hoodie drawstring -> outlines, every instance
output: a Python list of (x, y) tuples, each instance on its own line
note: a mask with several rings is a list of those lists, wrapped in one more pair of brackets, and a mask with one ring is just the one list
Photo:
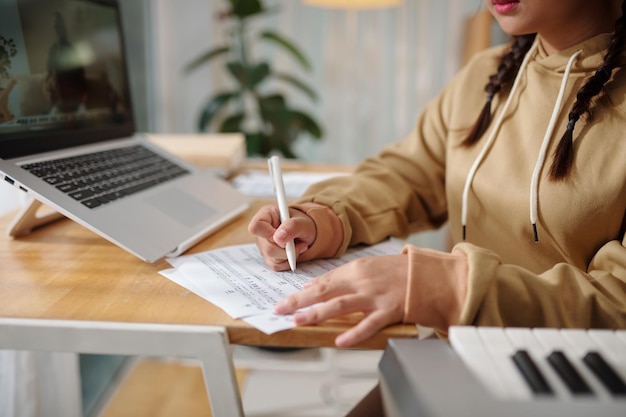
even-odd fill
[(471, 167), (466, 179), (463, 191), (462, 200), (461, 220), (462, 226), (462, 237), (465, 241), (466, 233), (468, 202), (469, 190), (474, 177), (477, 170), (494, 141), (501, 126), (504, 117), (517, 88), (522, 74), (530, 59), (538, 45), (538, 41), (536, 40), (525, 56), (521, 64), (508, 97), (506, 101), (484, 146)]
[(571, 69), (576, 59), (582, 52), (582, 50), (578, 50), (570, 57), (561, 81), (560, 89), (555, 103), (549, 124), (544, 137), (533, 173), (530, 188), (530, 219), (533, 229), (534, 240), (538, 243), (538, 237), (536, 224), (538, 212), (538, 191), (539, 175), (544, 164), (548, 146), (556, 124), (556, 120), (561, 109), (561, 105), (565, 94), (565, 90)]
[[(548, 127), (544, 136), (535, 167), (533, 171), (530, 188), (530, 219), (533, 229), (534, 240), (538, 241), (536, 224), (538, 212), (538, 189), (539, 175), (544, 164), (547, 151), (556, 123), (556, 120), (561, 109), (561, 105), (565, 94), (565, 90), (571, 69), (576, 59), (583, 50), (578, 50), (570, 57), (562, 78), (561, 84)], [(462, 198), (461, 218), (462, 228), (462, 239), (466, 240), (466, 232), (469, 191), (476, 172), (495, 140), (511, 101), (518, 87), (522, 75), (530, 59), (539, 44), (536, 39), (535, 42), (525, 56), (523, 60), (508, 97), (502, 108), (486, 142), (470, 169), (465, 181)]]

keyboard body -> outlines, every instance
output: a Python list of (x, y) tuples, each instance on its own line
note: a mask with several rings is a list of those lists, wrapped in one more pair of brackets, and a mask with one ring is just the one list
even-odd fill
[[(614, 416), (626, 416), (626, 396), (612, 393), (583, 363), (584, 351), (598, 351), (604, 356), (618, 375), (624, 378), (626, 357), (626, 349), (622, 350), (622, 341), (616, 337), (614, 342), (605, 332), (603, 336), (608, 342), (590, 346), (581, 333), (587, 333), (581, 330), (572, 335), (563, 336), (559, 330), (543, 329), (534, 346), (532, 329), (514, 329), (521, 335), (531, 334), (531, 339), (525, 339), (518, 335), (508, 336), (504, 333), (507, 329), (473, 327), (451, 328), (450, 336), (451, 344), (438, 339), (417, 340), (391, 339), (379, 364), (380, 383), (384, 406), (387, 416), (459, 417), (476, 416), (538, 416), (591, 416), (595, 417)], [(591, 389), (591, 393), (572, 393), (566, 384), (548, 362), (548, 358), (556, 350), (569, 358)], [(518, 370), (512, 357), (521, 348), (526, 348), (554, 391), (549, 395), (534, 392), (522, 372)], [(567, 344), (574, 340), (574, 349), (568, 349)], [(508, 343), (502, 339), (503, 334), (512, 343)], [(608, 353), (607, 346), (616, 351)]]

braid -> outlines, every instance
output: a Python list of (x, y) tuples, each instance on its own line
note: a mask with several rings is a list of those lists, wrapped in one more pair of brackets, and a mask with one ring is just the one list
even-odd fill
[(612, 37), (603, 63), (597, 70), (594, 75), (590, 77), (580, 89), (576, 96), (576, 100), (568, 116), (568, 122), (566, 130), (557, 147), (554, 153), (554, 157), (550, 172), (550, 177), (554, 180), (562, 180), (569, 174), (573, 160), (573, 131), (576, 123), (582, 115), (591, 116), (591, 105), (592, 99), (602, 92), (604, 86), (611, 76), (614, 69), (622, 63), (622, 54), (624, 50), (626, 35), (626, 21), (624, 15), (626, 12), (626, 1), (622, 3), (622, 16), (615, 22), (615, 31)]
[(486, 102), (468, 137), (463, 141), (462, 145), (469, 146), (477, 142), (487, 129), (491, 121), (491, 105), (493, 97), (500, 92), (502, 86), (514, 79), (517, 73), (525, 55), (530, 48), (536, 35), (534, 34), (528, 35), (514, 36), (510, 51), (503, 56), (496, 74), (489, 76), (489, 83), (484, 87), (487, 94)]

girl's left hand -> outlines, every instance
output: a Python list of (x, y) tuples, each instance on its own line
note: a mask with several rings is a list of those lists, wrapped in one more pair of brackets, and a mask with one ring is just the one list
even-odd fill
[(335, 342), (338, 347), (349, 347), (361, 342), (372, 336), (380, 330), (390, 324), (401, 322), (404, 316), (404, 307), (407, 287), (408, 259), (407, 254), (362, 258), (349, 262), (307, 282), (304, 290), (277, 303), (274, 311), (279, 314), (291, 314), (302, 308), (321, 303), (323, 303), (305, 311), (294, 313), (294, 320), (297, 325), (311, 325), (320, 323), (328, 319), (355, 312), (362, 312), (365, 316), (359, 323), (336, 338)]

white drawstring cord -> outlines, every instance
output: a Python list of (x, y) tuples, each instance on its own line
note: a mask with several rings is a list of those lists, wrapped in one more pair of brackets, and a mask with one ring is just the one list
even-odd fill
[(544, 136), (542, 144), (532, 176), (530, 188), (530, 219), (533, 229), (534, 241), (538, 241), (537, 227), (536, 226), (538, 211), (538, 188), (539, 176), (545, 161), (547, 151), (556, 123), (556, 121), (561, 109), (561, 105), (565, 94), (565, 90), (570, 72), (575, 60), (583, 51), (578, 49), (570, 58), (562, 78), (560, 89), (556, 100), (548, 127)]
[(500, 113), (499, 114), (494, 127), (491, 132), (481, 151), (475, 160), (470, 170), (466, 179), (463, 191), (462, 200), (461, 217), (463, 240), (465, 240), (467, 219), (468, 203), (469, 190), (477, 169), (495, 140), (503, 119), (509, 106), (520, 79), (523, 72), (531, 56), (532, 56), (538, 45), (538, 41), (536, 39), (534, 43), (526, 54), (521, 64), (514, 82), (508, 97)]

